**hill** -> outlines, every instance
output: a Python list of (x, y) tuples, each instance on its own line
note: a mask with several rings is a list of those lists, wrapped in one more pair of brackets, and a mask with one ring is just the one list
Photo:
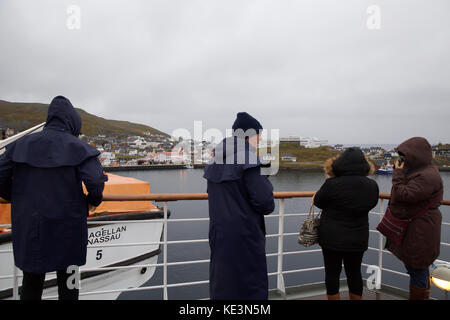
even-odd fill
[(303, 162), (318, 161), (323, 162), (332, 157), (340, 153), (332, 150), (329, 146), (325, 146), (314, 148), (307, 148), (303, 146), (282, 142), (279, 150), (280, 156), (283, 154), (290, 154), (297, 157), (297, 161)]
[[(154, 128), (145, 125), (133, 123), (127, 121), (109, 120), (91, 114), (79, 108), (75, 108), (82, 118), (82, 133), (88, 136), (95, 136), (99, 134), (120, 136), (137, 135), (142, 135), (146, 132), (168, 136), (167, 134)], [(41, 123), (45, 122), (49, 105), (36, 103), (16, 103), (0, 100), (0, 127), (7, 127), (22, 131)]]
[[(324, 164), (326, 160), (334, 156), (339, 154), (339, 152), (333, 150), (328, 146), (324, 146), (316, 148), (305, 148), (304, 146), (296, 145), (290, 143), (282, 142), (279, 146), (280, 168), (303, 168), (318, 169), (322, 169)], [(287, 154), (296, 157), (297, 161), (295, 162), (285, 161), (281, 160), (282, 155)], [(270, 152), (270, 148), (268, 148), (267, 152)]]

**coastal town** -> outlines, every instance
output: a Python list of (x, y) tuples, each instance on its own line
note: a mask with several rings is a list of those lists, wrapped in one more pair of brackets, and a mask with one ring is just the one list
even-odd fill
[[(94, 136), (81, 135), (79, 138), (100, 150), (99, 160), (104, 168), (121, 168), (176, 165), (190, 167), (194, 164), (198, 166), (202, 166), (209, 162), (213, 155), (213, 150), (216, 144), (211, 141), (198, 141), (149, 132), (145, 132), (143, 135), (129, 136), (122, 135), (112, 136), (101, 134)], [(319, 168), (327, 158), (337, 154), (345, 149), (349, 145), (338, 144), (330, 145), (326, 139), (320, 139), (313, 137), (288, 136), (280, 138), (278, 142), (260, 141), (259, 148), (270, 148), (278, 145), (279, 153), (280, 167), (295, 168)], [(365, 155), (374, 162), (377, 169), (390, 164), (398, 155), (394, 148), (386, 149), (380, 146), (360, 147)], [(433, 156), (437, 165), (442, 168), (450, 168), (450, 145), (439, 144), (433, 147)], [(13, 128), (0, 128), (0, 139), (5, 139), (19, 132)]]

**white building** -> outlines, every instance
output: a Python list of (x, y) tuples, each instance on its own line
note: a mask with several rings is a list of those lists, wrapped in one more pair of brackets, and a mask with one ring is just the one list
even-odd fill
[(280, 143), (282, 142), (286, 142), (299, 144), (301, 139), (300, 137), (296, 136), (291, 136), (287, 137), (284, 137), (280, 138)]
[(188, 153), (181, 151), (177, 152), (171, 152), (170, 155), (170, 159), (173, 163), (177, 163), (178, 164), (190, 162), (190, 157)]
[(110, 152), (102, 152), (99, 157), (104, 159), (113, 160), (116, 158), (114, 153)]
[(148, 146), (148, 142), (143, 138), (141, 137), (137, 137), (137, 138), (130, 142), (129, 145), (133, 147), (139, 148), (140, 149), (144, 149)]
[(300, 140), (300, 145), (305, 147), (306, 148), (315, 148), (328, 145), (328, 140), (323, 140), (313, 137), (302, 137)]
[(294, 155), (290, 154), (282, 154), (281, 159), (283, 161), (296, 162), (297, 160), (297, 159)]
[(99, 160), (102, 166), (110, 166), (111, 164), (111, 160), (107, 158), (100, 158)]

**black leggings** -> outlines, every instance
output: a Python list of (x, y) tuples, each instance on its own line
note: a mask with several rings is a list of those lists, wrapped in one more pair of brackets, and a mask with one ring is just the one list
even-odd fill
[[(23, 272), (24, 278), (23, 276), (22, 287), (20, 297), (21, 300), (42, 300), (43, 287), (45, 279), (45, 274), (38, 274)], [(79, 294), (79, 289), (68, 289), (67, 284), (67, 279), (71, 274), (66, 273), (66, 271), (57, 271), (57, 276), (58, 294), (59, 300), (78, 300)]]
[(347, 282), (350, 292), (357, 295), (362, 296), (363, 288), (363, 282), (361, 272), (361, 265), (364, 252), (346, 252), (329, 250), (323, 248), (322, 251), (324, 259), (325, 273), (325, 281), (327, 292), (327, 294), (332, 295), (339, 293), (339, 280), (342, 268), (342, 260), (344, 264), (345, 273), (347, 277)]

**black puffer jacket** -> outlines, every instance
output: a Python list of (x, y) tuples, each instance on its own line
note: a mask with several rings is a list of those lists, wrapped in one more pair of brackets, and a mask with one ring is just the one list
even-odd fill
[(330, 250), (359, 252), (367, 250), (368, 246), (369, 231), (368, 214), (371, 209), (377, 205), (379, 194), (379, 189), (377, 183), (366, 176), (373, 173), (373, 166), (367, 162), (362, 151), (358, 148), (349, 148), (337, 158), (333, 158), (327, 161), (325, 165), (325, 170), (330, 177), (325, 182), (315, 196), (314, 201), (315, 206), (322, 209), (321, 221), (319, 231), (319, 243), (321, 247)]

